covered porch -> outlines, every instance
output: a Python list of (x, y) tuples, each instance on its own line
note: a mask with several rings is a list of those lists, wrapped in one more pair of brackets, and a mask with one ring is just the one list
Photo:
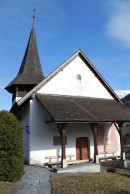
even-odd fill
[(100, 152), (98, 148), (98, 128), (99, 123), (90, 123), (91, 129), (93, 133), (94, 147), (94, 153), (93, 160), (90, 156), (88, 146), (88, 142), (87, 137), (80, 137), (76, 139), (76, 160), (69, 160), (68, 162), (66, 155), (66, 128), (67, 124), (63, 123), (64, 124), (60, 124), (61, 138), (61, 149), (62, 153), (61, 162), (61, 166), (62, 168), (66, 168), (69, 164), (79, 164), (87, 162), (92, 162), (97, 163), (97, 164), (101, 162), (101, 160), (112, 160), (121, 159), (123, 162), (125, 159), (125, 154), (123, 138), (123, 123), (119, 123), (118, 126), (115, 122), (114, 124), (119, 133), (120, 139), (120, 154), (117, 155), (117, 154), (112, 151), (110, 152), (104, 150), (103, 152)]
[[(50, 115), (50, 119), (46, 121), (47, 124), (54, 123), (56, 124), (59, 131), (60, 136), (61, 140), (61, 158), (60, 162), (62, 168), (67, 168), (70, 161), (67, 161), (66, 146), (66, 139), (67, 133), (66, 135), (67, 126), (71, 124), (82, 124), (89, 125), (91, 131), (93, 135), (93, 141), (94, 153), (92, 162), (99, 163), (101, 157), (105, 159), (118, 159), (116, 155), (112, 152), (108, 154), (105, 149), (100, 154), (98, 147), (98, 136), (99, 126), (106, 124), (114, 125), (115, 129), (118, 131), (120, 140), (120, 154), (119, 156), (122, 161), (125, 161), (125, 155), (123, 137), (123, 123), (130, 121), (130, 109), (120, 102), (115, 100), (109, 99), (103, 99), (93, 98), (81, 97), (63, 96), (49, 95), (37, 94), (36, 96), (39, 101), (46, 109)], [(85, 159), (90, 162), (91, 160), (89, 153), (85, 153), (89, 155), (85, 158), (84, 157), (80, 149), (80, 145), (83, 144), (83, 147), (87, 145), (87, 141), (86, 137), (81, 136), (76, 139), (76, 146), (79, 147), (79, 154), (76, 148), (76, 159), (77, 163), (81, 163)], [(73, 131), (72, 134), (73, 137)]]

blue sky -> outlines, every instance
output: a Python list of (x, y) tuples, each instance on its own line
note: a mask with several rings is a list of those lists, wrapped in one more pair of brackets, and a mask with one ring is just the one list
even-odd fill
[(78, 1), (74, 0), (34, 0), (36, 1), (28, 0), (1, 0), (0, 3), (0, 78), (0, 110), (4, 109), (9, 110), (11, 106), (11, 101), (12, 95), (3, 88), (16, 76), (22, 61), (32, 25), (32, 10), (35, 2), (37, 11), (36, 13), (35, 26), (39, 55), (45, 77), (50, 73), (78, 50), (81, 49), (114, 90), (130, 90), (130, 0), (82, 0)]

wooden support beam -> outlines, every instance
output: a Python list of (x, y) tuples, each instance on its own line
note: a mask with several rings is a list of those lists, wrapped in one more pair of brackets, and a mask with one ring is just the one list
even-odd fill
[(16, 92), (18, 92), (18, 84), (16, 87)]
[(66, 147), (65, 149), (66, 141), (66, 124), (61, 124), (61, 137), (62, 151), (62, 160), (66, 159)]
[(97, 163), (98, 147), (97, 136), (98, 124), (96, 123), (91, 123), (90, 125), (92, 129), (93, 133), (94, 141), (94, 162)]
[(114, 121), (114, 126), (115, 126), (119, 134), (120, 134), (119, 128), (115, 122)]
[(119, 128), (120, 140), (121, 154), (121, 159), (124, 160), (124, 152), (125, 154), (124, 146), (123, 133), (123, 123), (118, 123)]
[(61, 125), (58, 123), (57, 122), (57, 126), (60, 136), (62, 135), (61, 130)]

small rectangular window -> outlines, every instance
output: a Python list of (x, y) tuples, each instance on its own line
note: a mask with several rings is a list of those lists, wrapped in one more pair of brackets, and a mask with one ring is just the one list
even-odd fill
[[(53, 144), (54, 146), (61, 145), (61, 137), (59, 136), (54, 136), (53, 139)], [(67, 144), (67, 135), (66, 137), (66, 146)]]

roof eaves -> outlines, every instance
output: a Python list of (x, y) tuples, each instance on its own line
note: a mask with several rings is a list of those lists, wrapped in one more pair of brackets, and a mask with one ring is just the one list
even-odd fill
[(18, 106), (19, 106), (24, 102), (32, 95), (36, 93), (40, 88), (41, 90), (41, 86), (42, 87), (47, 83), (55, 76), (61, 71), (75, 58), (80, 54), (78, 53), (82, 51), (79, 50), (67, 60), (55, 70), (50, 74), (42, 81), (29, 92), (22, 98), (17, 102)]
[(91, 69), (97, 76), (106, 88), (116, 100), (122, 103), (122, 102), (112, 89), (109, 85), (97, 70), (89, 60), (84, 54), (81, 50), (79, 50), (69, 58), (55, 70), (50, 74), (42, 81), (29, 92), (22, 98), (17, 102), (18, 106), (19, 106), (24, 102), (32, 95), (33, 95), (47, 83), (61, 71), (73, 60), (78, 56), (80, 56), (82, 60), (83, 60), (88, 63)]
[(55, 120), (51, 113), (49, 112), (47, 108), (43, 105), (37, 95), (36, 97), (39, 102), (45, 109), (47, 111), (51, 118), (51, 122), (55, 122)]
[(54, 120), (46, 121), (46, 123), (50, 123), (54, 122), (58, 124), (59, 123), (108, 123), (106, 122), (111, 123), (109, 122), (113, 123), (116, 122), (114, 123), (123, 122), (130, 122), (130, 118), (129, 120), (118, 120), (120, 119), (114, 120), (93, 120), (95, 121), (89, 120), (79, 120), (81, 119), (77, 120), (62, 120), (56, 119)]

